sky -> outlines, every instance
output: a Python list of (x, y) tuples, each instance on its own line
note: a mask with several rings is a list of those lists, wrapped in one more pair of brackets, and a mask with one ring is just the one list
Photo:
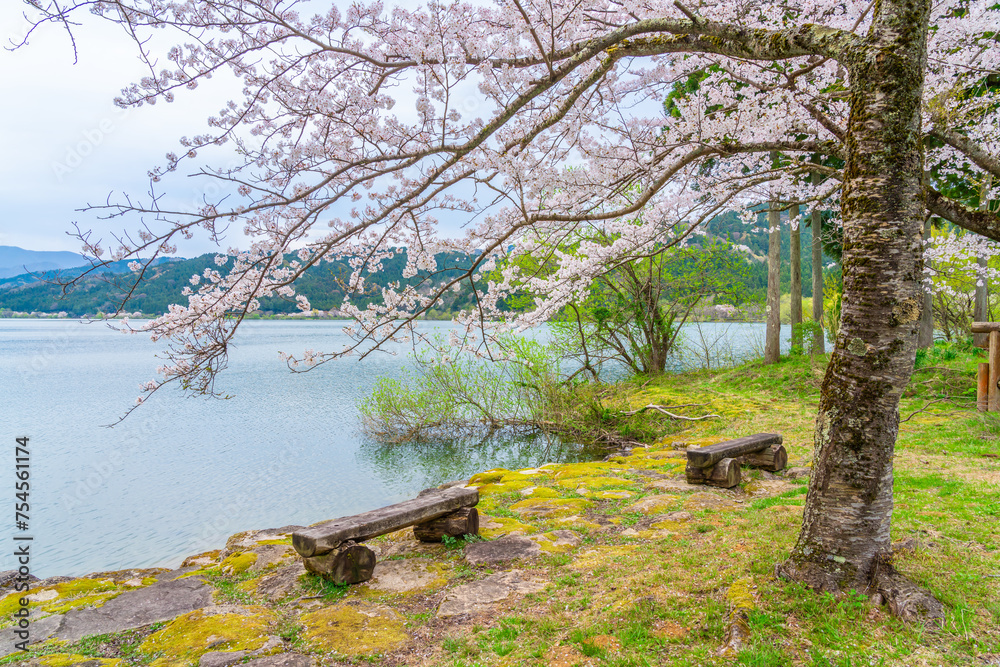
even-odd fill
[[(143, 75), (143, 69), (135, 55), (134, 46), (118, 28), (88, 15), (75, 33), (79, 58), (74, 65), (73, 50), (65, 31), (52, 25), (33, 35), (28, 45), (17, 50), (0, 49), (0, 75), (5, 103), (0, 106), (0, 200), (0, 243), (35, 250), (81, 250), (80, 241), (68, 235), (75, 222), (104, 238), (129, 226), (126, 221), (105, 221), (77, 209), (105, 202), (111, 193), (145, 193), (148, 189), (148, 169), (162, 163), (165, 153), (179, 150), (178, 138), (207, 130), (206, 118), (221, 109), (227, 94), (205, 85), (175, 103), (130, 110), (118, 109), (112, 101), (122, 88)], [(22, 2), (0, 2), (0, 38), (5, 46), (22, 38), (27, 26), (21, 14)], [(179, 255), (191, 256), (219, 249), (205, 238), (198, 238), (179, 248)], [(181, 202), (198, 198), (198, 187), (185, 181), (171, 191)]]
[[(0, 78), (6, 103), (0, 106), (0, 213), (0, 244), (35, 250), (81, 251), (82, 243), (72, 236), (75, 223), (105, 240), (101, 247), (113, 247), (111, 235), (135, 230), (136, 219), (101, 220), (96, 212), (79, 210), (121, 197), (122, 193), (143, 195), (149, 191), (148, 170), (163, 163), (166, 152), (181, 152), (179, 138), (207, 132), (206, 117), (217, 114), (230, 97), (238, 97), (239, 84), (215, 79), (193, 91), (179, 91), (175, 103), (122, 110), (112, 102), (122, 89), (147, 73), (135, 54), (135, 45), (118, 27), (87, 14), (81, 15), (82, 24), (74, 29), (78, 58), (75, 64), (72, 45), (64, 29), (52, 24), (32, 34), (29, 44), (13, 51), (9, 43), (21, 41), (29, 25), (22, 16), (22, 1), (0, 2), (0, 41), (6, 48), (0, 51)], [(189, 210), (199, 203), (205, 181), (170, 176), (167, 202)], [(221, 250), (204, 235), (189, 241), (179, 240), (177, 255), (187, 257)], [(220, 248), (247, 246), (247, 240), (237, 231), (231, 231)], [(447, 231), (457, 234), (462, 221), (442, 220)], [(224, 164), (230, 160), (224, 157), (208, 163)]]

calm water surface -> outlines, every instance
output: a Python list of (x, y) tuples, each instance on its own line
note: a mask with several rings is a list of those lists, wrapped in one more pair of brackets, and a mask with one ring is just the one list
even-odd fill
[[(346, 342), (341, 323), (326, 321), (259, 321), (243, 324), (228, 369), (219, 378), (219, 389), (234, 396), (228, 400), (186, 398), (172, 387), (158, 393), (120, 425), (107, 429), (139, 395), (138, 384), (154, 377), (160, 346), (144, 336), (115, 333), (102, 324), (62, 320), (6, 320), (0, 320), (0, 388), (8, 449), (4, 474), (13, 482), (15, 436), (31, 437), (31, 533), (34, 537), (32, 572), (40, 577), (136, 567), (175, 566), (187, 555), (222, 546), (228, 536), (242, 530), (314, 523), (412, 498), (419, 490), (493, 467), (521, 467), (585, 456), (571, 446), (556, 445), (547, 452), (541, 439), (493, 442), (480, 446), (440, 443), (383, 447), (361, 436), (356, 405), (380, 377), (397, 375), (408, 365), (407, 354), (377, 354), (362, 361), (341, 359), (305, 374), (291, 374), (276, 352), (298, 353), (306, 349), (339, 350)], [(689, 332), (689, 340), (712, 340), (727, 353), (749, 354), (757, 343), (761, 325), (703, 325), (703, 332)], [(5, 548), (0, 570), (17, 567)], [(432, 323), (425, 326), (445, 330), (453, 325)]]

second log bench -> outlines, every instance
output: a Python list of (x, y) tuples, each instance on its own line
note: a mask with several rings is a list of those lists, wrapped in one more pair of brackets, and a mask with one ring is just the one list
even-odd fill
[(375, 564), (375, 552), (358, 542), (413, 526), (416, 537), (425, 542), (441, 542), (445, 534), (454, 537), (478, 534), (479, 522), (476, 508), (479, 498), (478, 490), (473, 488), (452, 487), (444, 489), (430, 489), (420, 493), (417, 498), (371, 511), (318, 524), (293, 533), (292, 538), (293, 547), (303, 559), (306, 570), (338, 584), (350, 584), (363, 582), (371, 578)]
[(704, 484), (726, 488), (732, 488), (741, 482), (740, 466), (745, 465), (775, 472), (782, 470), (787, 462), (787, 454), (782, 444), (781, 434), (763, 433), (735, 439), (687, 451), (686, 479), (689, 484)]

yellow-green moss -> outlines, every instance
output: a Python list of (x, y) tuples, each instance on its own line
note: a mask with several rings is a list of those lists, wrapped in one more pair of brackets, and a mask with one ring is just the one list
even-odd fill
[(261, 648), (268, 640), (268, 628), (275, 622), (275, 616), (264, 607), (245, 607), (246, 613), (207, 614), (204, 610), (198, 610), (179, 616), (157, 632), (149, 636), (138, 648), (143, 652), (149, 654), (163, 653), (152, 663), (152, 667), (176, 667), (182, 665), (197, 665), (201, 655), (209, 651), (255, 650)]
[(76, 665), (86, 664), (90, 666), (111, 667), (117, 667), (124, 664), (121, 659), (113, 658), (100, 658), (75, 654), (51, 654), (39, 657), (39, 664), (48, 667), (72, 667)]
[(186, 558), (182, 563), (182, 567), (187, 567), (195, 565), (206, 565), (209, 563), (215, 562), (219, 557), (221, 553), (220, 549), (203, 552)]
[(574, 499), (554, 498), (552, 499), (528, 499), (512, 504), (510, 509), (523, 517), (540, 518), (551, 518), (567, 516), (581, 513), (592, 505), (591, 501), (583, 499)]
[(735, 581), (729, 588), (726, 595), (727, 601), (731, 610), (735, 611), (740, 610), (751, 610), (756, 608), (751, 588), (751, 582), (749, 578), (742, 578)]
[(520, 490), (531, 486), (530, 482), (526, 481), (516, 481), (493, 483), (487, 484), (478, 488), (480, 496), (494, 494), (507, 493)]
[(587, 498), (599, 500), (623, 500), (628, 499), (635, 495), (632, 491), (621, 489), (609, 489), (594, 491), (585, 488), (578, 489), (579, 494)]
[(612, 472), (623, 470), (621, 465), (601, 461), (580, 463), (565, 464), (554, 467), (553, 476), (557, 479), (562, 479), (586, 477), (601, 476), (605, 476)]
[(562, 529), (571, 529), (584, 532), (596, 531), (602, 528), (601, 524), (595, 523), (575, 515), (573, 516), (557, 518), (548, 523)]
[(261, 540), (255, 542), (256, 545), (292, 545), (292, 539), (290, 536), (286, 538)]
[(521, 490), (521, 495), (526, 498), (552, 498), (559, 497), (559, 492), (551, 487), (541, 486), (534, 487), (528, 487)]
[(531, 536), (530, 539), (538, 544), (541, 548), (543, 552), (551, 554), (559, 554), (569, 552), (576, 548), (576, 544), (565, 543), (561, 544), (556, 544), (560, 537), (552, 532)]
[(20, 598), (50, 591), (56, 592), (57, 596), (47, 600), (29, 602), (29, 609), (52, 614), (63, 613), (71, 609), (86, 606), (99, 606), (124, 591), (110, 579), (79, 578), (66, 582), (24, 592), (10, 593), (0, 601), (0, 622), (10, 625), (10, 615), (20, 607)]
[(252, 552), (244, 552), (232, 554), (221, 562), (218, 567), (222, 572), (229, 574), (239, 574), (244, 572), (255, 564), (258, 557), (256, 553)]
[(560, 479), (556, 482), (559, 486), (570, 489), (575, 489), (582, 486), (590, 490), (597, 490), (617, 487), (617, 488), (633, 486), (634, 482), (622, 478), (605, 476), (599, 477), (592, 476), (586, 477)]
[[(535, 531), (535, 527), (508, 517), (496, 517), (484, 515), (480, 517), (480, 525), (479, 534), (485, 538), (492, 539), (513, 533), (528, 534)], [(499, 524), (499, 527), (485, 527), (493, 524)]]
[(310, 647), (322, 651), (332, 651), (345, 655), (371, 655), (394, 650), (407, 641), (409, 637), (403, 628), (403, 622), (397, 613), (392, 610), (369, 606), (336, 605), (303, 615), (299, 620), (303, 627), (302, 637)]
[(506, 474), (512, 472), (506, 469), (499, 468), (482, 472), (472, 476), (469, 481), (469, 486), (478, 485), (483, 485), (499, 481)]
[(604, 545), (594, 547), (579, 555), (568, 567), (578, 570), (593, 570), (605, 566), (613, 566), (617, 569), (621, 563), (622, 559), (635, 553), (639, 545)]

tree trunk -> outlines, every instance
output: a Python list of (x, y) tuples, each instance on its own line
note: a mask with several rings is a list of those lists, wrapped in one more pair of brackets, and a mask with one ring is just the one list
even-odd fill
[[(989, 302), (988, 289), (988, 284), (985, 277), (985, 272), (988, 262), (988, 258), (981, 255), (977, 259), (978, 271), (975, 298), (973, 320), (983, 322), (989, 319), (988, 307)], [(980, 210), (988, 211), (988, 196), (991, 185), (992, 178), (987, 175), (980, 187)], [(973, 334), (975, 345), (982, 347), (987, 344), (988, 334)]]
[(883, 598), (902, 617), (943, 618), (943, 607), (931, 595), (907, 581), (892, 568), (890, 529), (892, 511), (893, 453), (899, 424), (898, 401), (912, 373), (921, 305), (923, 194), (920, 114), (930, 0), (883, 0), (874, 6), (873, 24), (865, 41), (843, 59), (851, 84), (842, 205), (844, 225), (844, 290), (841, 326), (823, 384), (815, 433), (815, 455), (801, 532), (789, 559), (778, 568), (779, 574), (824, 591), (853, 589)]
[(823, 315), (823, 277), (822, 254), (822, 216), (819, 210), (813, 210), (811, 214), (812, 247), (812, 318), (817, 328), (814, 329), (814, 337), (812, 349), (813, 354), (825, 354), (824, 334), (822, 329)]
[[(918, 340), (917, 344), (918, 348), (928, 348), (933, 346), (934, 313), (933, 312), (933, 298), (931, 292), (925, 289), (923, 293), (922, 303), (921, 320), (918, 335)], [(925, 242), (930, 238), (931, 232), (931, 221), (929, 217), (924, 223), (923, 238)]]
[[(801, 269), (801, 227), (800, 222), (790, 226), (790, 322), (792, 330), (791, 339), (791, 344), (793, 348), (801, 350), (803, 346), (803, 339), (801, 330), (802, 318), (802, 292)], [(790, 207), (789, 216), (790, 222), (800, 215), (799, 205), (795, 204)]]
[[(768, 280), (767, 287), (765, 346), (764, 363), (769, 364), (778, 363), (780, 356), (780, 215), (777, 201), (771, 201), (768, 213), (769, 241), (768, 250)], [(776, 157), (772, 152), (772, 162), (776, 162)]]

